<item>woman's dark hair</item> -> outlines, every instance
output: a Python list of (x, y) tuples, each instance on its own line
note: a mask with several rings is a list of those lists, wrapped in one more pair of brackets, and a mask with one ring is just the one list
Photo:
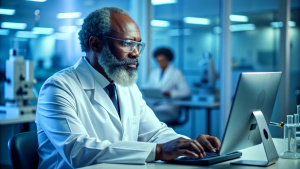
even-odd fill
[(155, 59), (158, 55), (163, 55), (170, 61), (172, 61), (174, 56), (172, 51), (170, 49), (166, 48), (159, 48), (155, 50), (154, 55)]

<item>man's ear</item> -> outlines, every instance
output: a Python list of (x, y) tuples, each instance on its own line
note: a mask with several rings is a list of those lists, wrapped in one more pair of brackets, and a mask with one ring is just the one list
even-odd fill
[(96, 53), (100, 53), (102, 51), (103, 45), (103, 41), (97, 37), (95, 36), (91, 36), (89, 39), (89, 45), (92, 51)]

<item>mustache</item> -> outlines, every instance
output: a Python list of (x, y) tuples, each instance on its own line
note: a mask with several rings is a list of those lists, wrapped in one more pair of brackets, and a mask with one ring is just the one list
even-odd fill
[(125, 66), (130, 64), (134, 64), (137, 63), (137, 68), (139, 66), (139, 62), (138, 59), (130, 59), (128, 60), (124, 60), (120, 61), (114, 65), (117, 66)]

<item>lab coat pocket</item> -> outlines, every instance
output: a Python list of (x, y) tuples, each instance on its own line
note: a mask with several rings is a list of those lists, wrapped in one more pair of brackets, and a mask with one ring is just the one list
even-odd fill
[(128, 141), (137, 141), (138, 137), (139, 127), (140, 120), (140, 116), (136, 116), (132, 117), (127, 120), (129, 120), (128, 124), (129, 124), (128, 128), (129, 127), (127, 131), (129, 132), (128, 135), (129, 136)]

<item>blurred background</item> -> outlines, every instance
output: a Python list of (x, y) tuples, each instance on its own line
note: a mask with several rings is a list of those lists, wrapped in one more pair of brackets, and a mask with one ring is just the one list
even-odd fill
[[(172, 64), (177, 68), (181, 70), (192, 92), (196, 93), (201, 77), (201, 62), (208, 53), (213, 61), (217, 79), (216, 86), (220, 92), (220, 108), (212, 110), (211, 126), (213, 135), (222, 137), (223, 132), (240, 72), (285, 71), (284, 76), (274, 109), (271, 121), (278, 122), (285, 121), (286, 114), (296, 114), (296, 105), (300, 103), (300, 0), (198, 0), (80, 0), (0, 0), (0, 76), (5, 76), (5, 62), (9, 57), (9, 49), (14, 48), (18, 54), (34, 62), (34, 72), (37, 82), (34, 87), (38, 93), (41, 86), (45, 80), (59, 70), (75, 64), (80, 57), (86, 55), (81, 52), (78, 36), (83, 20), (88, 14), (96, 9), (107, 6), (115, 6), (127, 10), (140, 27), (142, 39), (147, 44), (144, 52), (140, 58), (140, 63), (138, 85), (142, 85), (146, 82), (151, 70), (158, 67), (152, 55), (153, 50), (161, 46), (170, 47), (174, 52), (175, 58)], [(197, 122), (193, 132), (200, 133), (206, 133), (206, 115), (203, 110), (191, 110)], [(185, 124), (173, 128), (178, 132), (188, 136), (192, 135), (190, 120)], [(273, 137), (282, 137), (282, 129), (275, 127), (270, 127)], [(0, 104), (4, 106), (4, 84), (0, 82)], [(284, 29), (284, 21), (288, 18), (288, 28)]]

